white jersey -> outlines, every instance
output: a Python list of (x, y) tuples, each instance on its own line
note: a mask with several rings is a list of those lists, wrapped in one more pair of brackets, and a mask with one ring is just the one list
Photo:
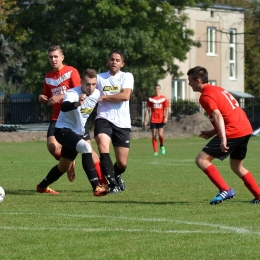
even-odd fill
[[(75, 133), (79, 135), (84, 135), (85, 131), (85, 125), (88, 118), (91, 113), (96, 105), (99, 98), (100, 98), (100, 94), (99, 90), (95, 89), (93, 93), (89, 96), (87, 96), (83, 104), (75, 109), (66, 112), (60, 111), (60, 113), (57, 121), (55, 127), (58, 128), (69, 128)], [(80, 87), (76, 87), (71, 89), (67, 91), (63, 101), (75, 102), (79, 102), (79, 97), (82, 93), (83, 94), (81, 90), (81, 85)]]
[[(129, 105), (129, 101), (114, 102), (108, 101), (102, 100), (104, 101), (98, 103), (97, 115), (96, 119), (101, 118), (105, 119), (109, 121), (118, 127), (123, 128), (131, 128), (131, 122)], [(123, 89), (130, 88), (133, 92), (134, 83), (134, 79), (132, 74), (127, 72), (119, 72), (113, 76), (108, 72), (98, 74), (97, 81), (97, 89), (99, 89), (101, 96), (106, 95), (112, 95), (120, 93)]]

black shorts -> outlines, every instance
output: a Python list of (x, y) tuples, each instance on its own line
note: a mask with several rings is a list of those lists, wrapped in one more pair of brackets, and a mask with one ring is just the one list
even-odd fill
[(227, 139), (227, 147), (229, 147), (229, 149), (227, 153), (222, 152), (220, 148), (221, 140), (218, 136), (216, 136), (209, 141), (202, 150), (203, 151), (213, 157), (218, 159), (223, 160), (229, 156), (230, 154), (230, 158), (236, 160), (242, 160), (246, 157), (247, 149), (248, 142), (251, 136), (251, 134), (246, 136), (237, 138)]
[(150, 122), (150, 129), (155, 129), (164, 128), (165, 124), (166, 123), (154, 123)]
[(118, 146), (123, 147), (130, 148), (130, 128), (120, 128), (116, 126), (109, 121), (108, 120), (99, 118), (95, 120), (94, 134), (95, 138), (98, 134), (104, 133), (108, 135), (111, 138), (113, 146)]
[(85, 138), (86, 132), (85, 132), (84, 136), (78, 135), (71, 130), (72, 129), (64, 128), (55, 128), (54, 135), (57, 141), (62, 145), (61, 152), (61, 157), (74, 161), (77, 156), (78, 152), (77, 153), (76, 147), (78, 142), (83, 139), (86, 140), (91, 140), (87, 137), (89, 137), (89, 133)]
[(47, 138), (51, 136), (54, 136), (56, 121), (57, 120), (51, 120), (48, 128), (47, 134)]

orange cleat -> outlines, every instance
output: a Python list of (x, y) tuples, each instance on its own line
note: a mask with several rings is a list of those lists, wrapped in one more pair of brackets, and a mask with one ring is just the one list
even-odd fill
[(69, 181), (72, 182), (74, 181), (76, 176), (75, 175), (75, 171), (76, 163), (74, 160), (71, 167), (67, 172), (67, 176)]
[(108, 194), (107, 189), (103, 188), (105, 187), (100, 186), (96, 186), (96, 189), (94, 191), (94, 196), (104, 196)]
[(39, 194), (40, 193), (55, 194), (56, 195), (60, 193), (56, 191), (51, 189), (52, 188), (46, 187), (48, 188), (40, 188), (37, 184), (36, 190)]

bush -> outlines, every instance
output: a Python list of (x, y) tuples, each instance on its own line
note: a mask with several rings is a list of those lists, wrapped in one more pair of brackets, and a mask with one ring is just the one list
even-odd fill
[(196, 102), (185, 100), (176, 100), (178, 101), (172, 100), (171, 105), (171, 116), (177, 117), (181, 115), (192, 115), (196, 113), (197, 112), (199, 112), (200, 108), (198, 103)]

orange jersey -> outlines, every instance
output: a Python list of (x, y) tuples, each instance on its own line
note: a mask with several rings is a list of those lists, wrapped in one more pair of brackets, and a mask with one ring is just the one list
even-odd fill
[[(62, 69), (58, 71), (53, 70), (46, 74), (44, 82), (44, 86), (43, 95), (47, 96), (49, 98), (53, 97), (52, 96), (65, 94), (68, 90), (74, 87), (81, 86), (81, 80), (78, 71), (73, 67), (64, 65)], [(54, 104), (52, 109), (52, 113), (51, 120), (57, 120), (60, 111), (62, 100), (58, 101), (60, 102)]]
[(201, 105), (206, 111), (217, 133), (218, 131), (212, 117), (212, 112), (217, 109), (219, 110), (223, 117), (225, 125), (226, 137), (229, 138), (235, 138), (242, 137), (248, 135), (252, 133), (252, 128), (247, 116), (243, 110), (239, 107), (239, 103), (237, 101), (229, 92), (224, 89), (220, 87), (206, 84), (203, 89), (199, 101)]
[(148, 98), (146, 106), (147, 107), (151, 109), (151, 113), (150, 122), (153, 123), (163, 123), (164, 117), (164, 109), (167, 107), (169, 107), (169, 102), (167, 98), (168, 97), (162, 96), (164, 95), (156, 96), (155, 95)]

